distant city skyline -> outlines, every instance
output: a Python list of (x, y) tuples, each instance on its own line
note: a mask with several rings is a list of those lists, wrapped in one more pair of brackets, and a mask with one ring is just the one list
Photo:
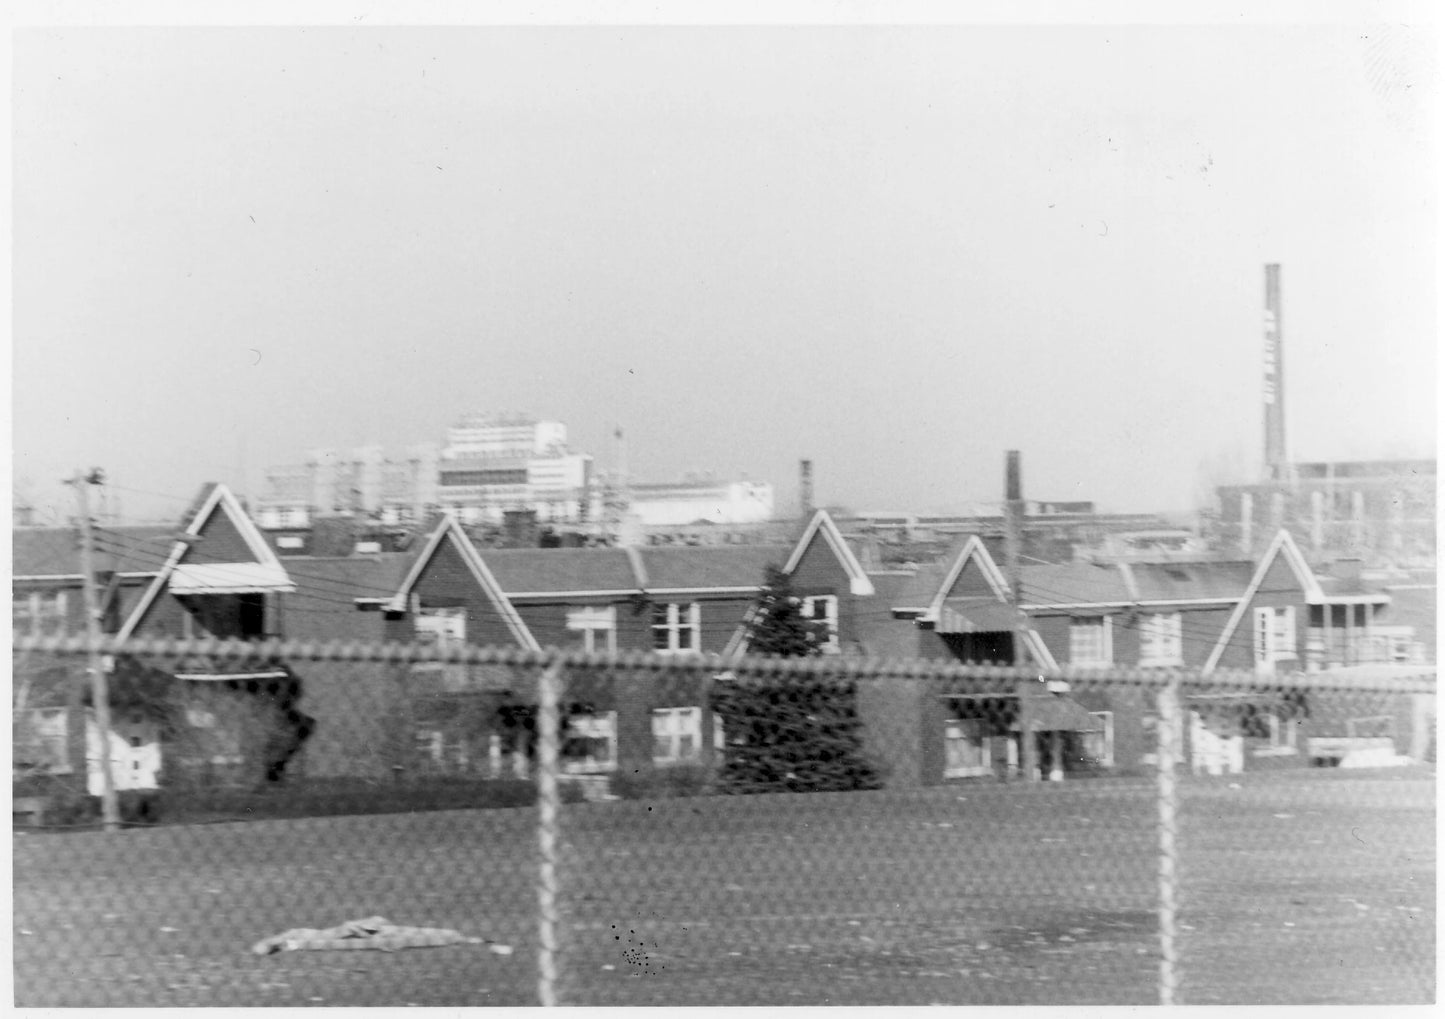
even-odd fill
[(14, 36), (12, 476), (46, 520), (65, 521), (74, 499), (58, 481), (79, 468), (104, 467), (129, 518), (174, 520), (206, 480), (258, 495), (265, 466), (295, 462), (314, 448), (428, 443), (464, 412), (515, 409), (568, 423), (570, 443), (605, 465), (620, 426), (633, 478), (666, 482), (694, 469), (772, 483), (779, 514), (798, 505), (797, 461), (813, 461), (816, 504), (939, 513), (1000, 499), (1005, 449), (1020, 449), (1029, 499), (1093, 501), (1106, 511), (1189, 511), (1216, 485), (1262, 474), (1263, 265), (1280, 263), (1291, 461), (1435, 456), (1436, 206), (1430, 41), (1423, 29), (1335, 23), (1193, 25), (19, 28)]

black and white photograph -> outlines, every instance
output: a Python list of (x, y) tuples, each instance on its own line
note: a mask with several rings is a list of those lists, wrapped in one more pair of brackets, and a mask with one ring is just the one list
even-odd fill
[(1425, 2), (776, 3), (120, 2), (25, 0), (10, 18), (11, 1004), (18, 1008), (1027, 1006), (1056, 1012), (1154, 1005), (1424, 1007), (1436, 1003), (1437, 495), (1441, 46), (1437, 13)]

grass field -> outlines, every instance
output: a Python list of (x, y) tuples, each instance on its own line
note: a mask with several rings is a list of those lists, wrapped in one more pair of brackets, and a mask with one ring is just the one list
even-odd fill
[[(1121, 778), (1041, 786), (965, 785), (914, 792), (700, 798), (571, 805), (564, 812), (561, 1000), (575, 1004), (1149, 1004), (1158, 1000), (1156, 807), (1152, 784)], [(104, 834), (27, 834), (14, 836), (15, 987), (17, 1005), (523, 1005), (536, 1003), (535, 810), (515, 809), (173, 827)], [(1180, 996), (1188, 1004), (1429, 1002), (1434, 998), (1434, 775), (1413, 768), (1374, 772), (1281, 772), (1182, 782)], [(255, 940), (291, 927), (328, 925), (373, 913), (407, 924), (453, 927), (496, 943), (395, 952), (296, 952), (261, 958), (246, 951)]]

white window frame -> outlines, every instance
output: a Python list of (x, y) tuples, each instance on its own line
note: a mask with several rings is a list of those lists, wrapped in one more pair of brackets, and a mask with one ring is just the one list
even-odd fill
[[(1069, 643), (1069, 660), (1071, 664), (1086, 666), (1113, 665), (1112, 617), (1106, 615), (1094, 617), (1078, 617), (1070, 620)], [(1085, 635), (1086, 630), (1089, 646), (1080, 654), (1081, 641), (1077, 639)], [(1097, 654), (1094, 647), (1096, 631), (1098, 632)]]
[[(1096, 732), (1088, 732), (1084, 734), (1085, 748), (1094, 764), (1111, 769), (1114, 765), (1114, 713), (1111, 709), (1105, 711), (1089, 711), (1090, 716), (1103, 723), (1103, 730)], [(1100, 741), (1097, 754), (1093, 753), (1096, 739)]]
[(69, 631), (68, 618), (68, 601), (67, 592), (63, 590), (53, 591), (34, 591), (12, 596), (12, 601), (25, 607), (28, 634), (32, 636), (48, 636), (44, 622), (59, 622), (59, 628), (50, 632), (57, 634), (63, 634)]
[(617, 767), (617, 715), (614, 710), (587, 715), (575, 715), (567, 719), (567, 735), (571, 738), (580, 738), (603, 741), (605, 755), (580, 758), (562, 756), (562, 771), (567, 774), (593, 774), (615, 771)]
[(417, 643), (428, 644), (438, 649), (452, 648), (466, 643), (466, 631), (467, 615), (465, 607), (427, 607), (417, 604), (413, 612), (413, 629)]
[(617, 649), (616, 636), (616, 606), (603, 606), (573, 606), (566, 609), (566, 630), (579, 634), (583, 651), (591, 653), (601, 652), (615, 653)]
[(1182, 627), (1182, 614), (1178, 612), (1168, 613), (1146, 613), (1141, 618), (1139, 629), (1140, 645), (1139, 666), (1179, 666), (1183, 664)]
[[(839, 633), (839, 601), (837, 596), (829, 594), (801, 597), (799, 605), (800, 613), (807, 619), (815, 623), (822, 622), (826, 627), (826, 637), (818, 644), (825, 653), (835, 653), (840, 650)], [(821, 606), (822, 614), (817, 611)]]
[[(981, 719), (949, 719), (945, 722), (944, 737), (944, 778), (959, 778), (984, 776), (992, 773), (992, 737), (980, 731), (971, 736), (967, 730), (972, 729), (982, 730), (985, 721)], [(977, 759), (969, 763), (957, 760), (965, 755), (952, 751), (961, 745), (977, 751)]]
[(72, 774), (68, 751), (69, 713), (66, 707), (46, 707), (25, 709), (16, 714), (13, 735), (21, 737), (17, 742), (39, 750), (35, 770), (47, 774)]
[[(651, 628), (654, 653), (661, 654), (684, 654), (701, 652), (701, 614), (699, 602), (686, 603), (655, 604)], [(665, 610), (663, 620), (659, 623), (659, 610)], [(659, 639), (665, 639), (665, 646), (659, 646)], [(685, 633), (687, 637), (686, 647), (683, 640)]]
[[(700, 760), (702, 753), (702, 708), (695, 706), (656, 708), (651, 713), (651, 728), (653, 739), (653, 764), (658, 765), (668, 765), (694, 763)], [(659, 754), (658, 745), (659, 741), (665, 741), (668, 746)], [(691, 742), (691, 749), (685, 751), (683, 744), (689, 738)]]
[(1254, 658), (1257, 671), (1268, 674), (1274, 672), (1276, 664), (1283, 660), (1292, 660), (1298, 657), (1295, 606), (1257, 607), (1253, 610), (1254, 629)]

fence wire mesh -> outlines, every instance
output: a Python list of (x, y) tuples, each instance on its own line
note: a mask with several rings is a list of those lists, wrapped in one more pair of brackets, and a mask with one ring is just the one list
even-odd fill
[[(1376, 673), (1266, 677), (1102, 670), (1053, 675), (932, 663), (609, 656), (387, 645), (200, 644), (28, 639), (13, 660), (14, 968), (17, 1005), (534, 1005), (1421, 1003), (1434, 1000), (1434, 678)], [(103, 741), (93, 721), (91, 665), (105, 672), (114, 731)], [(97, 803), (106, 759), (120, 807), (121, 830), (102, 831)]]

